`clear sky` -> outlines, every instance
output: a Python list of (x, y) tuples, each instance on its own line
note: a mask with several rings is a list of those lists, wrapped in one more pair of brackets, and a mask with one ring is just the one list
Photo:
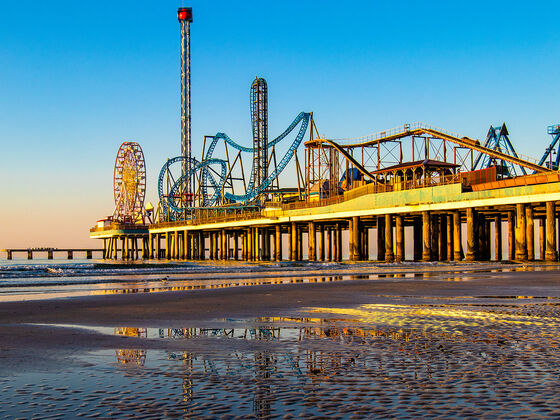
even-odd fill
[(148, 200), (156, 202), (156, 176), (166, 158), (180, 154), (179, 93), (179, 25), (176, 18), (177, 6), (192, 6), (192, 116), (194, 153), (200, 154), (203, 135), (224, 131), (244, 144), (250, 142), (249, 87), (255, 75), (268, 79), (270, 136), (275, 138), (301, 110), (313, 111), (320, 132), (333, 139), (365, 135), (410, 122), (421, 121), (482, 140), (491, 124), (506, 122), (517, 152), (539, 158), (548, 144), (546, 126), (560, 121), (557, 93), (560, 89), (560, 34), (554, 20), (560, 13), (559, 2), (471, 1), (467, 2), (369, 1), (357, 2), (305, 1), (264, 2), (260, 1), (99, 1), (95, 2), (57, 1), (32, 2), (0, 0), (0, 247), (33, 246), (96, 246), (88, 237), (90, 225), (113, 211), (112, 174), (116, 151), (123, 140), (139, 141), (145, 153), (148, 173)]

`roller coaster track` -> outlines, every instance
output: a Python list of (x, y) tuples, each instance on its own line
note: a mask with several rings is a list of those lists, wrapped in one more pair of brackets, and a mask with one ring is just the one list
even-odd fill
[(353, 157), (352, 155), (345, 150), (345, 148), (332, 140), (324, 139), (316, 139), (321, 141), (322, 143), (326, 143), (334, 148), (343, 156), (355, 167), (365, 176), (366, 176), (375, 182), (377, 181), (375, 175), (372, 174), (357, 161)]
[(199, 170), (203, 170), (203, 175), (208, 172), (208, 166), (214, 164), (221, 164), (221, 169), (220, 180), (216, 181), (209, 173), (204, 180), (208, 183), (208, 175), (214, 191), (213, 197), (208, 197), (206, 188), (203, 192), (203, 200), (204, 206), (212, 206), (218, 200), (226, 175), (226, 162), (220, 159), (209, 159), (199, 163), (195, 158), (191, 158), (191, 170), (186, 174), (180, 177), (172, 186), (167, 196), (164, 191), (165, 179), (170, 167), (177, 162), (182, 162), (187, 158), (182, 156), (178, 156), (167, 160), (160, 172), (158, 178), (158, 195), (163, 208), (163, 212), (169, 217), (171, 212), (181, 213), (189, 207), (180, 207), (175, 204), (174, 198), (178, 192), (178, 189), (182, 186), (184, 181), (193, 175)]
[(268, 144), (271, 147), (276, 144), (285, 137), (295, 128), (300, 121), (302, 122), (301, 126), (296, 138), (278, 164), (276, 168), (261, 184), (256, 187), (249, 189), (247, 193), (243, 195), (236, 195), (229, 193), (224, 194), (226, 199), (237, 202), (247, 202), (252, 200), (268, 188), (271, 184), (280, 174), (282, 172), (293, 157), (295, 152), (301, 143), (302, 141), (308, 126), (310, 118), (310, 114), (301, 112), (298, 116), (285, 132)]
[(454, 143), (460, 146), (468, 148), (490, 156), (499, 159), (518, 165), (524, 168), (532, 169), (536, 172), (546, 172), (551, 171), (545, 167), (496, 150), (481, 146), (479, 141), (457, 135), (423, 124), (418, 123), (416, 124), (408, 125), (372, 136), (365, 137), (363, 142), (347, 144), (341, 144), (332, 140), (320, 139), (315, 139), (307, 142), (306, 146), (311, 147), (318, 146), (320, 143), (333, 145), (330, 142), (337, 144), (338, 146), (337, 150), (344, 149), (348, 149), (372, 146), (391, 141), (411, 136), (427, 135)]
[[(310, 117), (310, 113), (300, 112), (284, 132), (274, 139), (268, 142), (267, 148), (271, 148), (277, 144), (293, 131), (298, 124), (302, 122), (298, 135), (286, 153), (280, 161), (276, 169), (259, 185), (255, 187), (253, 184), (253, 179), (252, 175), (247, 187), (247, 193), (243, 195), (236, 195), (226, 192), (224, 197), (230, 200), (238, 202), (245, 202), (250, 201), (257, 197), (260, 193), (268, 188), (274, 179), (276, 179), (285, 168), (293, 156), (294, 151), (298, 148), (308, 127)], [(251, 147), (242, 146), (234, 141), (225, 133), (217, 133), (210, 144), (203, 161), (211, 159), (219, 140), (223, 141), (235, 149), (243, 152), (252, 153), (254, 149)], [(203, 177), (207, 176), (207, 171), (203, 171)], [(203, 186), (208, 184), (203, 181)]]

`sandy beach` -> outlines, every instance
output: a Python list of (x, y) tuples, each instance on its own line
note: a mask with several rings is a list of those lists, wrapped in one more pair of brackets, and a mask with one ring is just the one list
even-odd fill
[[(350, 308), (365, 304), (433, 302), (440, 298), (451, 298), (467, 301), (475, 297), (485, 297), (487, 301), (520, 296), (527, 297), (560, 297), (560, 266), (500, 264), (498, 272), (495, 265), (480, 264), (473, 266), (440, 266), (432, 268), (433, 280), (425, 279), (390, 278), (373, 281), (364, 280), (324, 283), (301, 283), (153, 293), (136, 293), (31, 301), (0, 303), (0, 334), (3, 338), (0, 347), (0, 371), (11, 370), (22, 351), (26, 353), (25, 362), (16, 364), (20, 370), (32, 369), (49, 359), (59, 360), (53, 355), (66, 351), (112, 348), (123, 343), (122, 337), (107, 336), (91, 331), (55, 327), (51, 325), (125, 326), (157, 327), (161, 326), (180, 327), (186, 324), (202, 324), (215, 320), (228, 318), (291, 317), (308, 315), (307, 308), (315, 307)], [(165, 348), (167, 344), (141, 340), (143, 347)], [(467, 280), (462, 280), (458, 273), (461, 269), (472, 271)], [(127, 345), (136, 346), (134, 337), (126, 337)], [(311, 277), (317, 275), (317, 270), (300, 275)], [(188, 348), (192, 343), (178, 343)], [(56, 364), (49, 366), (55, 370)]]
[(368, 267), (338, 266), (339, 272), (360, 271), (355, 280), (331, 281), (317, 279), (318, 269), (302, 271), (293, 283), (271, 284), (146, 293), (123, 293), (0, 303), (0, 387), (2, 395), (0, 414), (8, 417), (75, 416), (159, 418), (163, 417), (238, 418), (311, 417), (366, 418), (378, 416), (476, 416), (560, 415), (553, 371), (559, 366), (560, 298), (560, 267), (556, 265), (483, 264), (405, 267), (372, 280), (363, 278)]

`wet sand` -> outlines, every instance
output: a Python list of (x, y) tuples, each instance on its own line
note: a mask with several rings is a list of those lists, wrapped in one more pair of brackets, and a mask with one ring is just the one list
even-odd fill
[[(316, 267), (285, 282), (237, 287), (144, 293), (128, 287), (126, 293), (0, 303), (0, 418), (66, 418), (89, 417), (112, 418), (362, 418), (385, 417), (412, 418), (475, 418), (560, 417), (560, 400), (557, 386), (560, 369), (560, 265), (469, 264), (397, 267), (372, 265), (368, 276), (368, 266), (354, 267), (350, 264), (320, 273)], [(328, 278), (347, 271), (351, 278)]]
[[(63, 363), (69, 363), (68, 355), (81, 351), (116, 348), (123, 345), (123, 339), (128, 347), (138, 346), (137, 338), (109, 336), (90, 331), (33, 324), (53, 324), (103, 326), (182, 327), (186, 325), (206, 324), (210, 321), (228, 318), (287, 317), (308, 316), (307, 308), (315, 307), (330, 308), (350, 308), (365, 304), (437, 302), (439, 298), (453, 298), (459, 301), (469, 302), (472, 298), (483, 297), (487, 303), (505, 297), (560, 297), (560, 266), (546, 266), (546, 271), (524, 271), (536, 269), (541, 270), (543, 266), (530, 266), (502, 265), (505, 270), (514, 269), (523, 271), (486, 272), (482, 263), (479, 271), (462, 277), (458, 272), (462, 268), (455, 265), (449, 268), (456, 274), (450, 275), (441, 264), (437, 268), (442, 274), (435, 274), (432, 279), (403, 279), (357, 280), (327, 283), (301, 283), (173, 292), (125, 294), (33, 301), (0, 303), (0, 371), (6, 373), (13, 370), (56, 369)], [(196, 345), (191, 342), (165, 343), (149, 340), (141, 340), (141, 347), (146, 348), (196, 350)], [(332, 315), (326, 313), (317, 315), (327, 318)]]

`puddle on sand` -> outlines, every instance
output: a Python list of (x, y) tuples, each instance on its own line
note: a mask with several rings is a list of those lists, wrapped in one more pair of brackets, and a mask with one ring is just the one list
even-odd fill
[[(0, 379), (0, 416), (27, 417), (56, 414), (65, 417), (88, 415), (104, 417), (220, 417), (224, 415), (263, 418), (324, 416), (346, 418), (397, 417), (479, 417), (560, 416), (560, 401), (557, 384), (560, 377), (560, 307), (539, 302), (514, 299), (506, 305), (483, 304), (481, 299), (474, 305), (447, 303), (414, 305), (406, 304), (363, 305), (357, 308), (308, 308), (309, 318), (220, 319), (207, 322), (208, 328), (193, 325), (182, 328), (144, 328), (140, 327), (92, 328), (102, 333), (141, 338), (145, 346), (138, 345), (94, 352), (77, 356), (91, 366), (53, 374), (35, 373)], [(155, 350), (149, 346), (154, 341), (164, 343), (177, 350)]]

